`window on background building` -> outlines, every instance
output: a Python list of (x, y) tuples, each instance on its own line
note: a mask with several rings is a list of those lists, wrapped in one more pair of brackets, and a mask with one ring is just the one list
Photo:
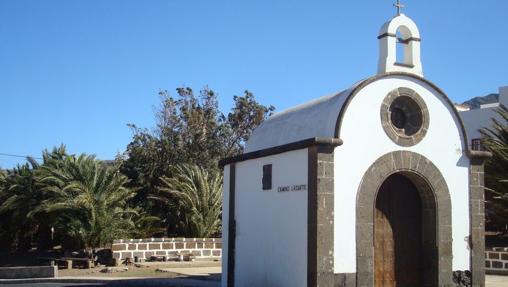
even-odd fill
[(472, 139), (472, 141), (471, 146), (472, 150), (478, 150), (476, 151), (484, 150), (484, 148), (482, 144), (482, 140), (478, 138), (476, 139)]

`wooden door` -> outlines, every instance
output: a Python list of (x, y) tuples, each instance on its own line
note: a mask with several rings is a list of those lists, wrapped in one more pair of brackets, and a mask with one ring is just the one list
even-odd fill
[(389, 177), (382, 185), (377, 196), (376, 203), (374, 229), (374, 251), (375, 287), (416, 287), (421, 286), (421, 253), (422, 247), (421, 240), (422, 236), (421, 205), (420, 198), (417, 190), (410, 180), (404, 176), (396, 174)]

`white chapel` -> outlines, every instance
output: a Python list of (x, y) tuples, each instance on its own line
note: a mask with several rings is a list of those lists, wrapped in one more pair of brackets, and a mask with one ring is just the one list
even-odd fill
[[(484, 286), (484, 239), (483, 162), (490, 154), (470, 149), (463, 124), (453, 104), (440, 88), (424, 77), (420, 51), (421, 38), (418, 28), (410, 18), (400, 13), (381, 27), (379, 34), (379, 58), (377, 74), (344, 90), (274, 114), (256, 129), (247, 143), (244, 154), (223, 160), (224, 176), (222, 286), (296, 287), (301, 286), (413, 286), (454, 286), (457, 274), (468, 277), (474, 286)], [(403, 49), (403, 58), (397, 58), (397, 46)]]

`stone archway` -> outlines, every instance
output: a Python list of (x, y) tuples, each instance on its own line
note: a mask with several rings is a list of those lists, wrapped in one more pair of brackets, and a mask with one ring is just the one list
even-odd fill
[(421, 202), (421, 214), (422, 226), (421, 237), (422, 247), (424, 251), (422, 275), (422, 286), (447, 286), (452, 283), (452, 237), (451, 214), (451, 203), (447, 185), (441, 173), (433, 163), (422, 155), (407, 151), (396, 151), (383, 156), (370, 166), (363, 178), (359, 188), (357, 197), (356, 218), (357, 223), (356, 234), (357, 258), (357, 286), (368, 287), (374, 287), (374, 268), (374, 223), (376, 200), (380, 188), (387, 178), (395, 174), (403, 176), (412, 182), (418, 191)]

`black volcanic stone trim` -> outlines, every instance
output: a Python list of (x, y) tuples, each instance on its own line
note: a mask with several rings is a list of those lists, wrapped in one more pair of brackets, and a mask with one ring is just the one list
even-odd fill
[(334, 287), (356, 287), (356, 273), (337, 273), (333, 275), (335, 275), (334, 282)]
[(416, 65), (403, 63), (397, 62), (395, 62), (394, 65), (397, 66), (409, 68), (414, 68), (415, 66)]
[[(382, 127), (389, 138), (398, 145), (406, 147), (412, 146), (418, 144), (425, 136), (429, 127), (430, 120), (428, 110), (426, 105), (422, 98), (414, 91), (408, 88), (400, 87), (390, 92), (384, 99), (381, 105), (380, 112)], [(402, 128), (396, 127), (392, 121), (391, 116), (393, 108), (400, 110), (404, 109), (403, 113), (406, 118), (405, 121), (405, 126)]]
[(484, 195), (484, 161), (488, 158), (490, 154), (485, 152), (470, 152), (469, 184), (470, 184), (469, 194), (470, 214), (470, 234), (469, 243), (471, 252), (470, 253), (470, 263), (472, 274), (470, 274), (472, 286), (479, 287), (485, 286), (485, 208), (484, 204), (485, 200)]
[(218, 163), (221, 168), (228, 164), (249, 160), (282, 153), (295, 150), (307, 148), (313, 146), (330, 146), (334, 147), (342, 145), (343, 141), (338, 138), (325, 138), (315, 137), (291, 143), (273, 147), (261, 150), (243, 154), (229, 158), (223, 159)]
[(340, 111), (336, 121), (335, 128), (335, 137), (340, 139), (342, 122), (345, 114), (349, 105), (355, 96), (364, 88), (375, 81), (383, 79), (389, 77), (405, 77), (417, 80), (427, 85), (432, 89), (442, 96), (444, 100), (446, 105), (454, 116), (455, 121), (458, 123), (462, 140), (462, 147), (464, 151), (468, 150), (469, 143), (468, 141), (465, 127), (461, 118), (453, 103), (445, 93), (436, 85), (430, 81), (424, 78), (411, 73), (403, 72), (390, 72), (386, 73), (373, 76), (361, 82), (354, 87), (348, 95), (346, 95), (347, 98)]
[(422, 203), (422, 209), (424, 253), (428, 257), (422, 259), (429, 262), (423, 272), (424, 286), (452, 286), (452, 239), (451, 200), (446, 182), (438, 168), (429, 160), (420, 154), (407, 151), (397, 151), (386, 154), (378, 159), (369, 168), (363, 177), (358, 192), (356, 212), (357, 280), (357, 286), (368, 287), (374, 287), (374, 208), (379, 187), (391, 175), (398, 173), (404, 175), (412, 181), (418, 189)]
[(234, 287), (234, 281), (235, 259), (236, 237), (236, 232), (235, 209), (235, 195), (236, 173), (236, 168), (235, 164), (230, 164), (229, 185), (229, 201), (228, 212), (229, 216), (228, 221), (228, 251), (227, 258), (228, 256), (227, 267), (227, 287)]
[(335, 147), (327, 145), (319, 145), (308, 148), (308, 224), (307, 277), (308, 279), (307, 286), (334, 287), (334, 235), (333, 231), (334, 225), (334, 157), (333, 152)]
[[(401, 42), (406, 43), (410, 43), (408, 42), (414, 41), (421, 42), (421, 38), (414, 37), (410, 37), (410, 38), (402, 40)], [(378, 36), (377, 38), (380, 39), (387, 37), (392, 37), (397, 38), (397, 35), (392, 33), (385, 33), (383, 34)]]

